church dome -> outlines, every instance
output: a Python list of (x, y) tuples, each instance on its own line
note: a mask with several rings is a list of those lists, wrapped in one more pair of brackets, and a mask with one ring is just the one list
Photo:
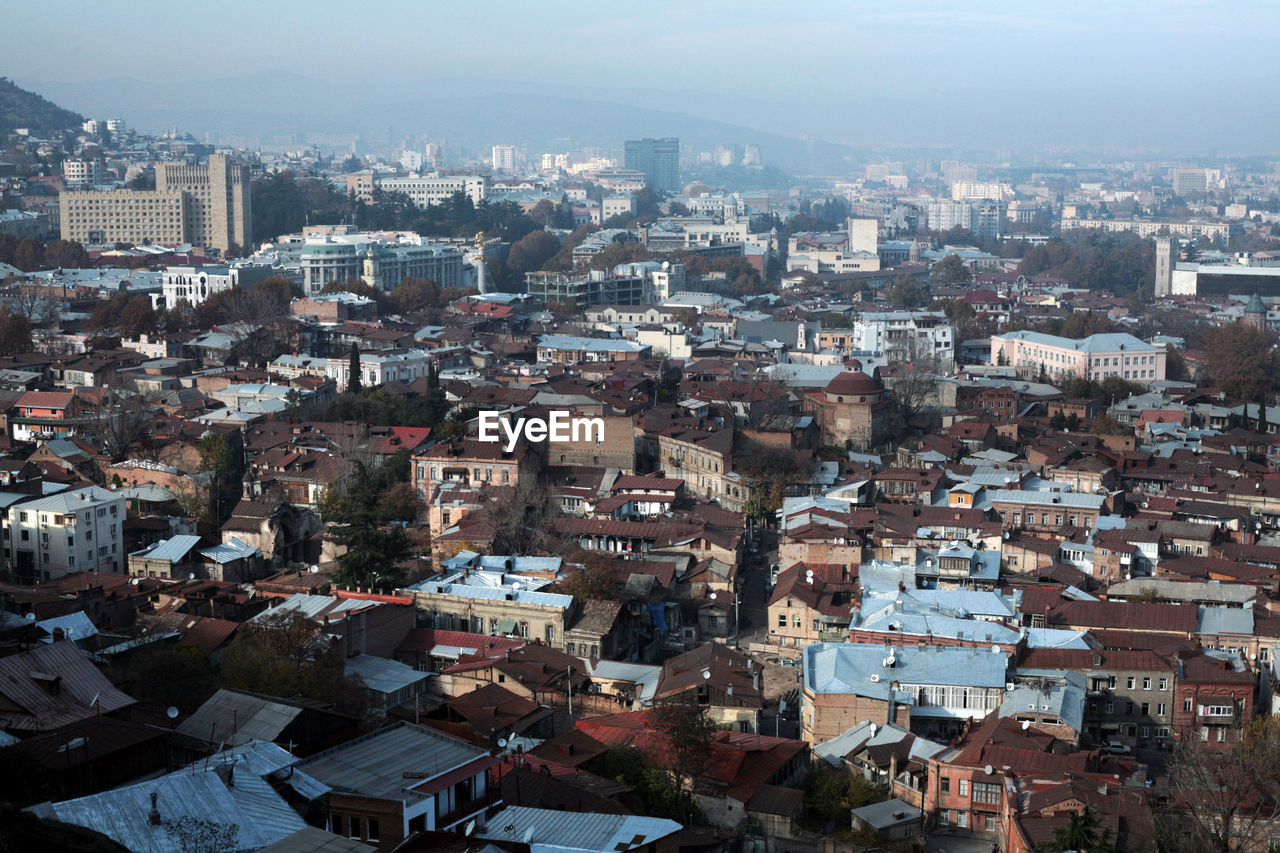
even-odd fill
[(847, 370), (833, 378), (825, 389), (826, 394), (844, 396), (872, 395), (880, 393), (884, 390), (882, 383), (877, 379), (863, 372)]

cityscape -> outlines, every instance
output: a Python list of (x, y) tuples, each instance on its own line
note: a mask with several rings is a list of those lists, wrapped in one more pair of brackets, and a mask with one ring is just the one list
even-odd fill
[[(1267, 6), (1147, 8), (906, 3), (877, 10), (816, 1), (803, 7), (597, 9), (484, 2), (462, 9), (338, 8), (140, 3), (124, 32), (118, 11), (67, 0), (65, 34), (36, 10), (12, 11), (0, 41), (0, 738), (0, 851), (372, 853), (1274, 853), (1280, 841), (1280, 122), (1259, 82), (1272, 76), (1277, 19)], [(176, 55), (178, 41), (207, 46), (198, 64)]]

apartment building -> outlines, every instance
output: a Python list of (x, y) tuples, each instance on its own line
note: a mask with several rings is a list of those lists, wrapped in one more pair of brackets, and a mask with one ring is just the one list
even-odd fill
[(847, 643), (815, 643), (803, 649), (804, 676), (801, 703), (802, 738), (812, 745), (835, 737), (867, 719), (882, 723), (894, 723), (930, 737), (952, 737), (972, 718), (981, 718), (999, 707), (1006, 692), (1009, 654), (974, 648)]
[(862, 314), (853, 322), (849, 344), (853, 351), (883, 353), (890, 363), (916, 362), (923, 358), (934, 358), (943, 365), (949, 366), (955, 362), (955, 328), (943, 312), (921, 311), (901, 311), (897, 312), (870, 312)]
[(505, 452), (501, 443), (456, 439), (439, 443), (424, 451), (415, 454), (412, 458), (411, 479), (415, 492), (424, 500), (429, 500), (441, 483), (455, 483), (468, 488), (499, 487), (515, 487), (522, 477), (536, 476), (538, 463), (536, 455), (523, 442), (510, 453)]
[(34, 581), (47, 581), (74, 572), (89, 571), (121, 573), (126, 561), (122, 532), (126, 509), (124, 496), (95, 486), (71, 490), (11, 507), (5, 520), (3, 533), (9, 565), (19, 578)]

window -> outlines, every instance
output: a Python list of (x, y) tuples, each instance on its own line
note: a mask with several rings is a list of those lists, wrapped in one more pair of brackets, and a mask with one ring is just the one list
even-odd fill
[(984, 830), (987, 832), (995, 832), (996, 826), (995, 817), (992, 815), (986, 815), (984, 818)]
[(1134, 689), (1135, 687), (1136, 681), (1135, 677), (1129, 676), (1126, 681), (1128, 689)]
[(1150, 677), (1143, 677), (1143, 690), (1150, 690), (1152, 682)]
[(801, 615), (797, 613), (793, 617), (793, 627), (799, 630), (802, 626), (802, 619)]
[(968, 817), (968, 812), (964, 811), (957, 811), (957, 820), (956, 825), (960, 828), (967, 828), (969, 824)]
[(1105, 713), (1110, 714), (1114, 713), (1114, 702), (1105, 702), (1104, 711)]
[(969, 780), (965, 779), (960, 779), (958, 782), (958, 795), (962, 797), (967, 797), (969, 794)]
[(1189, 697), (1184, 699), (1184, 712), (1191, 712), (1193, 709), (1193, 699)]
[(334, 812), (331, 816), (331, 830), (335, 835), (343, 835), (344, 820), (344, 816)]
[(1168, 678), (1159, 678), (1159, 690), (1164, 691), (1168, 689)]
[(1157, 716), (1163, 717), (1167, 715), (1167, 703), (1158, 703), (1157, 708)]
[(784, 630), (787, 626), (787, 613), (778, 613), (778, 628), (783, 628)]
[(350, 838), (361, 838), (361, 818), (354, 816), (350, 816), (348, 836)]
[(1000, 786), (995, 783), (975, 783), (973, 789), (973, 802), (992, 805), (998, 805), (1000, 796)]
[(1131, 700), (1126, 703), (1126, 714), (1130, 716), (1134, 715), (1135, 705)]
[(939, 781), (940, 793), (949, 793), (951, 788), (950, 783), (951, 779), (947, 776), (941, 776)]
[(1144, 716), (1148, 716), (1150, 711), (1150, 703), (1143, 702), (1145, 703), (1141, 703), (1141, 714)]
[(380, 829), (378, 819), (374, 818), (369, 818), (367, 821), (367, 831), (366, 840), (372, 842), (376, 842), (380, 840), (379, 829)]

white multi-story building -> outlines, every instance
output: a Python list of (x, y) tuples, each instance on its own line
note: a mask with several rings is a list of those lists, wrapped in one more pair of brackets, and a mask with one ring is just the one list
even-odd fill
[(261, 264), (240, 265), (216, 264), (171, 266), (166, 268), (162, 277), (162, 292), (150, 294), (155, 308), (172, 307), (184, 300), (194, 306), (202, 303), (215, 294), (240, 286), (249, 287), (266, 278), (277, 275), (289, 277), (285, 271)]
[(973, 224), (973, 207), (967, 202), (944, 199), (940, 199), (930, 202), (927, 206), (928, 228), (935, 231), (945, 231), (955, 227), (972, 228)]
[(420, 172), (424, 165), (424, 157), (421, 152), (408, 150), (403, 150), (400, 159), (402, 167), (411, 172)]
[[(399, 351), (379, 352), (363, 352), (360, 356), (361, 381), (364, 388), (374, 387), (389, 381), (396, 381), (408, 384), (417, 379), (428, 377), (430, 364), (437, 360), (437, 354), (427, 350), (408, 349)], [(328, 358), (326, 366), (326, 375), (334, 380), (338, 391), (345, 391), (350, 381), (350, 356)]]
[(516, 165), (516, 148), (512, 145), (493, 145), (491, 151), (491, 157), (492, 167), (495, 172), (514, 172)]
[(998, 201), (1013, 198), (1013, 189), (1010, 184), (998, 182), (983, 182), (957, 181), (951, 185), (951, 199), (959, 201), (990, 199)]
[(889, 363), (917, 361), (932, 354), (943, 367), (954, 363), (955, 351), (955, 328), (942, 311), (899, 311), (863, 313), (854, 321), (852, 331), (852, 350), (884, 354)]
[(103, 181), (105, 169), (103, 161), (96, 159), (68, 159), (63, 162), (64, 179), (68, 185), (96, 185)]
[(122, 572), (126, 563), (121, 526), (126, 514), (124, 496), (95, 486), (85, 488), (74, 489), (10, 507), (4, 520), (3, 534), (9, 565), (20, 578), (45, 581), (78, 571)]
[(601, 204), (601, 214), (602, 220), (607, 220), (612, 217), (619, 215), (630, 216), (635, 214), (635, 198), (630, 194), (619, 194), (603, 197)]
[(375, 186), (385, 192), (403, 193), (418, 207), (423, 208), (448, 201), (456, 193), (461, 192), (477, 205), (486, 198), (486, 183), (484, 177), (473, 175), (459, 175), (443, 176), (434, 174), (429, 176), (387, 177), (375, 178)]

